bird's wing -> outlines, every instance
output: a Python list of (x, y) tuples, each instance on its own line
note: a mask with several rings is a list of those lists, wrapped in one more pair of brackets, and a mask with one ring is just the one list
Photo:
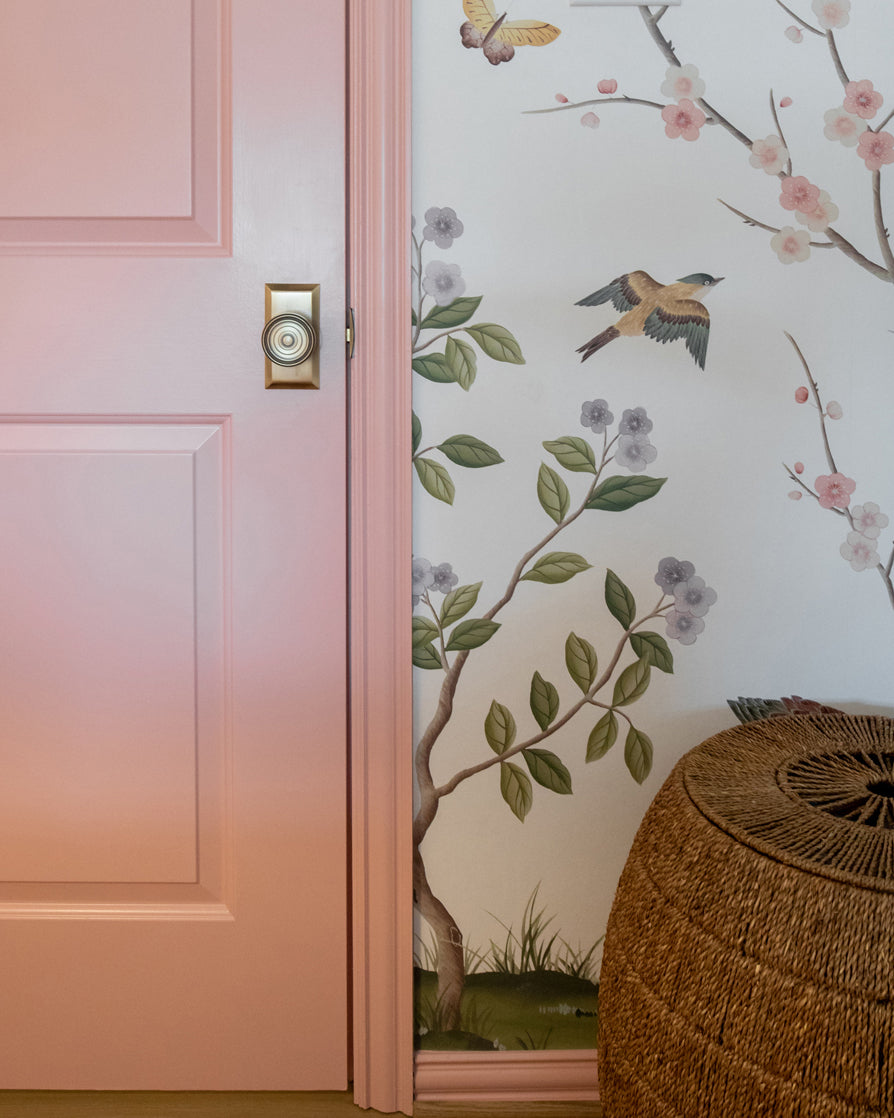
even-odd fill
[(549, 23), (535, 19), (504, 22), (496, 33), (495, 38), (500, 41), (514, 46), (535, 45), (545, 45), (555, 40), (561, 34), (560, 29)]
[(697, 300), (683, 299), (674, 301), (670, 307), (657, 306), (649, 315), (644, 325), (644, 334), (662, 343), (683, 338), (687, 348), (700, 368), (704, 369), (709, 334), (710, 318), (708, 310)]
[(646, 299), (657, 299), (662, 289), (662, 285), (658, 283), (644, 271), (638, 270), (620, 276), (604, 287), (577, 302), (575, 305), (588, 306), (595, 306), (611, 301), (618, 311), (626, 312)]

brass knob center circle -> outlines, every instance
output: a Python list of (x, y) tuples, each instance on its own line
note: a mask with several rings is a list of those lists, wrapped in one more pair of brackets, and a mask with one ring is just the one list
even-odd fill
[(312, 323), (301, 314), (290, 312), (273, 317), (266, 325), (262, 337), (262, 343), (265, 354), (274, 363), (281, 366), (293, 366), (301, 363), (311, 356), (317, 345), (316, 331)]

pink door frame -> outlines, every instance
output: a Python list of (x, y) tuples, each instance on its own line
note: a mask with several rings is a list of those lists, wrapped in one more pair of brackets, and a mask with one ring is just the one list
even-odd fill
[(409, 608), (411, 537), (410, 349), (408, 343), (410, 204), (410, 0), (348, 0), (349, 53), (349, 297), (356, 314), (356, 347), (350, 370), (351, 602), (351, 763), (354, 1097), (358, 1107), (413, 1114), (411, 825), (412, 689)]

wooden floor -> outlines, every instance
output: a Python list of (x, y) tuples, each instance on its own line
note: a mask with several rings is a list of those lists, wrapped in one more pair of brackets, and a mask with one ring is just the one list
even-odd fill
[[(374, 1118), (377, 1112), (354, 1107), (350, 1093), (331, 1092), (311, 1093), (268, 1092), (75, 1092), (53, 1091), (0, 1091), (0, 1115), (4, 1118), (357, 1118), (362, 1115)], [(416, 1104), (414, 1118), (549, 1118), (602, 1118), (602, 1109), (598, 1103), (432, 1103)]]

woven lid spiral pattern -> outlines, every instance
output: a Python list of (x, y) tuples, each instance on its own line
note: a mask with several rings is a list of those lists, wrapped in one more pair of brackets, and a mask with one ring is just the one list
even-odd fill
[(740, 726), (709, 739), (681, 759), (646, 814), (622, 874), (607, 931), (600, 989), (600, 1089), (607, 1118), (878, 1118), (894, 1116), (894, 721), (877, 717), (816, 715), (769, 719)]

